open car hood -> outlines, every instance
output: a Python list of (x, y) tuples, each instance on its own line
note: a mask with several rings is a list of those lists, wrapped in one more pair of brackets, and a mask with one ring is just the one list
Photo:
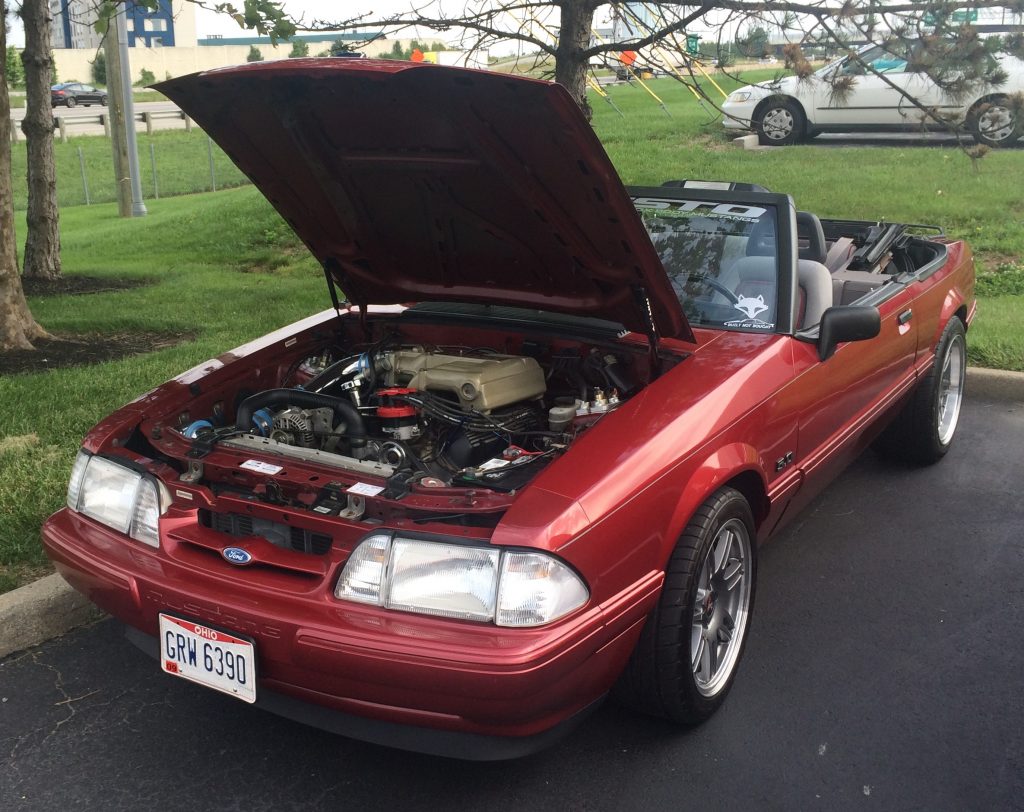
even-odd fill
[(193, 118), (252, 180), (298, 234), (352, 302), (361, 305), (433, 300), (505, 304), (609, 319), (635, 331), (693, 340), (692, 334), (649, 237), (606, 153), (569, 94), (559, 85), (478, 71), (392, 61), (324, 58), (286, 60), (214, 70), (164, 82), (156, 86)]

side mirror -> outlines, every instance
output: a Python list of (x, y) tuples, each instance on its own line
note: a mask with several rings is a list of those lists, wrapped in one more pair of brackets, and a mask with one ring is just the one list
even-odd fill
[(818, 344), (819, 359), (824, 362), (833, 355), (839, 343), (872, 339), (880, 333), (880, 315), (878, 309), (872, 306), (842, 306), (826, 308), (820, 322)]

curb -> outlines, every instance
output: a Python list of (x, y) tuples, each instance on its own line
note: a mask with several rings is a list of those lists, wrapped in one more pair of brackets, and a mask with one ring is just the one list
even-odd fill
[(101, 617), (103, 613), (82, 595), (71, 588), (60, 575), (55, 573), (5, 594), (0, 595), (0, 658), (43, 642)]
[(1024, 373), (975, 367), (967, 367), (967, 397), (978, 396), (998, 400), (1024, 402)]
[[(59, 574), (53, 574), (0, 596), (0, 659), (14, 652), (35, 646), (103, 616), (101, 611), (68, 585)], [(996, 400), (1024, 402), (1024, 373), (969, 367), (967, 371), (968, 395)]]

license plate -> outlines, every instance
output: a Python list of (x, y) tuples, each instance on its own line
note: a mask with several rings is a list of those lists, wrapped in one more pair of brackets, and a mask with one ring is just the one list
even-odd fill
[(159, 614), (161, 657), (161, 666), (163, 671), (231, 695), (248, 703), (254, 703), (256, 699), (255, 648), (251, 642), (203, 625), (164, 614)]

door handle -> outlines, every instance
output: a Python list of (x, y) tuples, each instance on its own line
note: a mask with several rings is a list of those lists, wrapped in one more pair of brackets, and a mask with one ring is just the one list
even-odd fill
[(899, 314), (898, 319), (898, 324), (902, 326), (908, 323), (912, 318), (912, 311), (913, 310), (909, 309)]

